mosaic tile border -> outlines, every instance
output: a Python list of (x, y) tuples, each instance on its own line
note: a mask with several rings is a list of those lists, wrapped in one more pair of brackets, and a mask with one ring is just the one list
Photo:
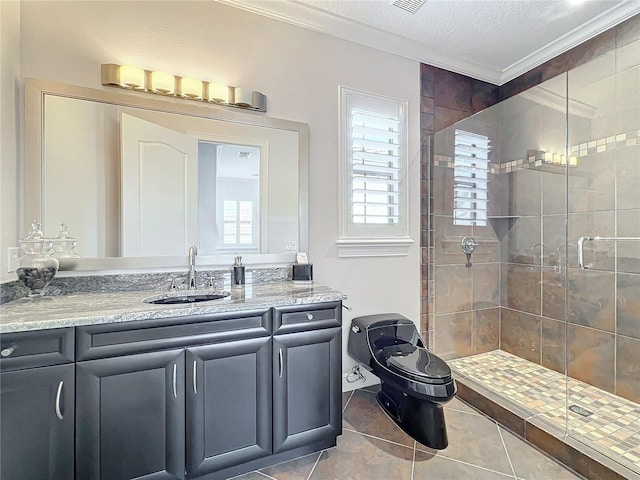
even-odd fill
[[(577, 163), (580, 158), (630, 147), (640, 145), (640, 129), (591, 140), (571, 146), (569, 150), (570, 157), (575, 157)], [(560, 167), (564, 168), (566, 165), (566, 158), (562, 160), (553, 159), (556, 154), (539, 150), (528, 150), (526, 158), (522, 158), (499, 163), (489, 162), (489, 173), (496, 174), (504, 174), (519, 170), (540, 167), (544, 165), (551, 167)], [(433, 155), (433, 165), (438, 167), (455, 168), (453, 157), (445, 155)], [(552, 157), (545, 159), (545, 153), (549, 153)], [(575, 165), (570, 165), (571, 169)]]

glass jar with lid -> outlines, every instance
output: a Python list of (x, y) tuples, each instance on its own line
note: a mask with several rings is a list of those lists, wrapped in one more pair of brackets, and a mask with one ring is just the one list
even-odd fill
[(41, 228), (41, 223), (35, 219), (31, 226), (31, 230), (27, 236), (19, 241), (20, 247), (24, 255), (17, 260), (16, 273), (19, 281), (28, 289), (30, 298), (35, 297), (42, 296), (46, 287), (56, 275), (59, 267), (59, 261), (48, 253), (52, 247), (51, 239), (45, 238)]
[(75, 238), (71, 237), (68, 231), (68, 227), (66, 223), (61, 223), (57, 237), (51, 240), (53, 252), (51, 256), (58, 258), (78, 258), (81, 256), (72, 250), (78, 245)]

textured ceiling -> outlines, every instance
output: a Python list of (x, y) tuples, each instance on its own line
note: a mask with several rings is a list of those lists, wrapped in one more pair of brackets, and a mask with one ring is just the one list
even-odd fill
[(393, 0), (220, 0), (232, 5), (377, 48), (481, 79), (501, 84), (640, 12), (640, 0), (588, 0), (581, 2), (574, 0), (427, 0), (413, 15), (392, 5)]

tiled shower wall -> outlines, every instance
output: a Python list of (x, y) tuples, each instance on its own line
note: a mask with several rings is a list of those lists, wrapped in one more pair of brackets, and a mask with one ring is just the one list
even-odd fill
[[(422, 146), (421, 165), (421, 277), (422, 281), (421, 326), (422, 335), (432, 347), (433, 342), (435, 278), (434, 263), (435, 257), (433, 237), (434, 232), (433, 221), (429, 213), (433, 211), (431, 203), (435, 201), (433, 185), (434, 179), (429, 170), (431, 152), (428, 144), (432, 134), (498, 102), (499, 98), (499, 88), (494, 85), (428, 65), (421, 64), (421, 142)], [(459, 306), (466, 313), (460, 317), (463, 324), (469, 322), (470, 296), (466, 295), (466, 305)], [(452, 271), (462, 271), (459, 259), (454, 259), (450, 265)], [(468, 294), (471, 290), (470, 279), (466, 279), (465, 287)], [(450, 309), (452, 314), (459, 313), (454, 309)], [(445, 292), (444, 284), (441, 292)], [(451, 296), (456, 292), (450, 291)], [(452, 327), (456, 324), (454, 319)]]
[[(565, 299), (568, 306), (569, 375), (639, 402), (640, 326), (640, 243), (588, 246), (586, 253), (594, 264), (592, 271), (577, 270), (574, 245), (565, 246), (565, 169), (552, 165), (535, 165), (535, 149), (543, 147), (536, 139), (546, 139), (545, 149), (564, 150), (564, 112), (553, 108), (541, 108), (535, 98), (512, 99), (510, 108), (495, 108), (471, 119), (477, 132), (501, 139), (493, 145), (493, 161), (502, 161), (500, 172), (491, 174), (490, 215), (521, 218), (495, 218), (485, 227), (453, 227), (451, 197), (437, 194), (433, 186), (452, 182), (447, 152), (434, 151), (432, 159), (423, 154), (423, 257), (423, 329), (436, 352), (458, 357), (498, 347), (564, 373)], [(571, 97), (569, 143), (580, 163), (569, 174), (569, 241), (583, 235), (640, 236), (640, 147), (636, 142), (640, 106), (638, 68), (640, 52), (640, 17), (635, 17), (500, 88), (479, 84), (487, 104), (521, 91), (597, 57), (596, 61), (563, 75), (545, 83), (544, 88), (563, 97), (568, 86)], [(423, 110), (434, 111), (423, 115), (423, 124), (439, 130), (476, 111), (471, 97), (474, 81), (449, 75), (448, 87), (469, 100), (466, 105), (458, 98), (454, 115), (448, 107), (439, 114), (433, 86), (438, 70), (423, 65)], [(468, 269), (458, 239), (470, 233), (481, 241)], [(585, 120), (588, 113), (578, 109), (597, 93), (596, 117)], [(498, 121), (505, 126), (498, 136), (493, 130)], [(561, 267), (567, 254), (571, 261), (566, 272)], [(564, 298), (564, 281), (569, 284), (569, 299)], [(428, 163), (432, 163), (431, 176), (426, 175)], [(468, 85), (456, 91), (456, 82)], [(512, 112), (518, 117), (502, 118)]]

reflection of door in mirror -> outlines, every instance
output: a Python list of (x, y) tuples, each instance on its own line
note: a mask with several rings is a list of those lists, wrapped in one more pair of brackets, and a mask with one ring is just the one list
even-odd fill
[(139, 256), (184, 255), (190, 245), (197, 244), (197, 217), (198, 201), (197, 182), (198, 140), (189, 136), (123, 113), (121, 117), (121, 158), (122, 228), (121, 255), (126, 256)]
[(198, 212), (199, 250), (202, 254), (247, 253), (259, 253), (260, 241), (260, 175), (261, 163), (260, 148), (242, 145), (227, 144), (199, 141), (198, 171), (199, 193)]
[(121, 117), (122, 179), (122, 230), (121, 255), (126, 256), (182, 256), (191, 245), (197, 245), (200, 255), (231, 253), (259, 253), (260, 148), (208, 142), (123, 113)]

